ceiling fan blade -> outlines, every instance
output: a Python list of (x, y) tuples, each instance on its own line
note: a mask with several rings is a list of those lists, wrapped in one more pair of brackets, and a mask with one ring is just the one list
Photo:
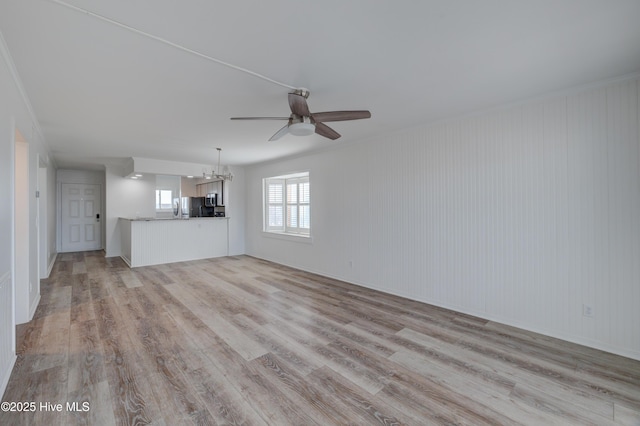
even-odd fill
[(311, 114), (308, 107), (305, 97), (301, 95), (294, 93), (288, 93), (288, 99), (291, 111), (298, 116), (309, 117)]
[(331, 111), (327, 112), (313, 113), (312, 116), (315, 122), (329, 122), (342, 121), (363, 119), (367, 119), (371, 117), (371, 113), (366, 110), (358, 110), (356, 111)]
[(333, 140), (337, 139), (341, 137), (341, 135), (334, 130), (328, 126), (322, 123), (316, 121), (315, 126), (315, 133)]
[(287, 120), (290, 118), (288, 117), (232, 117), (229, 119), (234, 120)]
[(289, 133), (289, 125), (287, 124), (275, 133), (269, 140), (270, 141), (274, 141), (279, 139), (283, 136)]

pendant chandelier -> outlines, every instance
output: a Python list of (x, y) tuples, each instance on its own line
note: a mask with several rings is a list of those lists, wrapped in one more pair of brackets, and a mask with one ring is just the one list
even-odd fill
[(217, 168), (212, 168), (211, 173), (206, 173), (208, 172), (203, 171), (203, 178), (208, 179), (212, 179), (228, 181), (232, 181), (233, 176), (226, 164), (222, 169), (220, 165), (221, 148), (217, 148), (218, 154), (218, 161)]

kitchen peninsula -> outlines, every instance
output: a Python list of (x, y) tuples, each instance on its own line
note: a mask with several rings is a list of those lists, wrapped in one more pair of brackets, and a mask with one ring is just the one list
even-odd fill
[(135, 267), (226, 256), (229, 252), (229, 217), (179, 218), (124, 218), (120, 217), (120, 224), (122, 251), (122, 258), (131, 268)]

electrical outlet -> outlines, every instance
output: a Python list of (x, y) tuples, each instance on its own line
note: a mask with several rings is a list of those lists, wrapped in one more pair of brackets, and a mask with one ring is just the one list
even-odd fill
[(593, 318), (594, 316), (594, 311), (592, 306), (585, 304), (583, 304), (583, 316)]
[(349, 260), (349, 267), (352, 268), (353, 268), (353, 260)]

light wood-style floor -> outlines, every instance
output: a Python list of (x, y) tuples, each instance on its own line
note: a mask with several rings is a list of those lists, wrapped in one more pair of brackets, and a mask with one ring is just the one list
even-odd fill
[[(120, 259), (105, 259), (102, 252), (60, 254), (50, 278), (42, 283), (42, 299), (33, 321), (18, 328), (18, 360), (2, 401), (37, 402), (36, 412), (0, 413), (0, 425), (135, 424), (179, 425), (186, 424), (302, 425), (445, 424), (493, 425), (502, 424), (550, 425), (557, 424), (640, 424), (640, 362), (277, 265), (246, 256), (196, 261), (129, 270)], [(62, 413), (43, 410), (41, 403), (64, 404)], [(67, 403), (78, 402), (79, 411), (67, 411)]]

